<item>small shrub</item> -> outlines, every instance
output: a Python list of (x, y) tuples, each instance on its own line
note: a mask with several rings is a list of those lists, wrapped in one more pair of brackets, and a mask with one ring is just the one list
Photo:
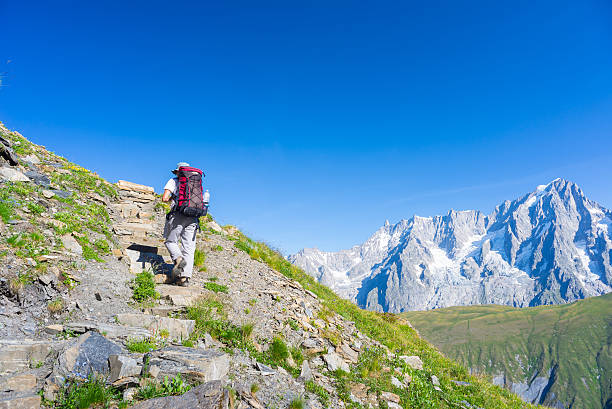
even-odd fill
[(271, 359), (275, 362), (280, 364), (284, 363), (289, 356), (289, 351), (287, 346), (283, 339), (277, 336), (275, 336), (271, 345), (268, 351)]
[(301, 397), (300, 397), (292, 400), (289, 405), (289, 409), (303, 409), (304, 407), (304, 399)]
[(299, 330), (299, 326), (297, 322), (293, 319), (292, 318), (288, 318), (285, 322), (287, 324), (295, 331)]
[(329, 394), (323, 387), (317, 384), (313, 380), (309, 380), (305, 382), (305, 390), (316, 395), (317, 395), (319, 401), (324, 407), (328, 407), (329, 403), (329, 398), (330, 400)]
[(241, 326), (241, 330), (243, 341), (246, 341), (251, 338), (254, 328), (254, 324), (252, 323), (248, 323)]
[(133, 288), (133, 294), (132, 298), (138, 302), (142, 302), (150, 300), (159, 298), (159, 294), (155, 289), (154, 275), (148, 270), (144, 270), (135, 277)]
[(208, 281), (214, 282), (218, 281), (218, 277), (214, 276), (207, 279), (210, 280)]
[(100, 253), (101, 254), (105, 255), (110, 254), (111, 250), (111, 248), (107, 240), (101, 239), (99, 239), (94, 242), (94, 246), (97, 248)]
[(189, 339), (186, 339), (181, 342), (183, 346), (193, 348), (195, 347), (195, 345), (193, 341)]
[(223, 251), (223, 247), (219, 245), (216, 245), (214, 248), (215, 251), (219, 251), (219, 252)]
[(79, 383), (75, 382), (66, 384), (58, 393), (56, 400), (53, 407), (65, 409), (83, 409), (93, 407), (109, 407), (111, 401), (119, 399), (119, 392), (114, 388), (105, 386), (105, 379), (97, 377), (90, 376), (86, 382)]
[(224, 285), (220, 285), (212, 282), (206, 282), (204, 285), (205, 288), (216, 293), (220, 292), (227, 293), (228, 291), (228, 287)]
[(27, 204), (27, 208), (29, 209), (31, 213), (37, 216), (39, 216), (45, 211), (45, 207), (41, 205), (35, 203), (31, 203), (31, 202)]
[(254, 299), (249, 300), (249, 304), (252, 306), (253, 306), (257, 303), (257, 299), (253, 298)]
[(192, 387), (183, 381), (179, 373), (175, 378), (170, 379), (166, 376), (160, 384), (151, 383), (140, 388), (136, 396), (137, 399), (146, 400), (159, 397), (170, 396), (177, 396), (186, 393)]
[(298, 367), (301, 366), (302, 362), (304, 361), (304, 357), (302, 351), (299, 347), (291, 347), (290, 350), (291, 356), (293, 360)]
[(141, 340), (133, 339), (127, 340), (126, 347), (130, 352), (139, 353), (146, 353), (151, 351), (157, 348), (158, 346), (154, 339), (150, 338), (139, 339)]
[(198, 249), (196, 249), (194, 255), (194, 266), (200, 271), (202, 271), (202, 267), (206, 267), (204, 265), (206, 259), (206, 255), (202, 250)]
[(62, 298), (58, 298), (54, 300), (49, 302), (47, 306), (48, 311), (53, 314), (61, 313), (63, 311), (64, 307), (64, 302)]
[(253, 383), (250, 388), (250, 391), (252, 395), (255, 395), (260, 389), (259, 385), (255, 383)]

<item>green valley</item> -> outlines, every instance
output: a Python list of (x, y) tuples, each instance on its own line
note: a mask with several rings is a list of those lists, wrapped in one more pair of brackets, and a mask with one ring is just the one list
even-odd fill
[(612, 408), (612, 358), (610, 350), (612, 311), (612, 293), (564, 305), (546, 306), (519, 309), (505, 306), (493, 305), (454, 307), (427, 311), (409, 312), (403, 314), (422, 335), (452, 359), (456, 359), (475, 372), (492, 376), (497, 383), (504, 383), (530, 400), (555, 407), (586, 408)]

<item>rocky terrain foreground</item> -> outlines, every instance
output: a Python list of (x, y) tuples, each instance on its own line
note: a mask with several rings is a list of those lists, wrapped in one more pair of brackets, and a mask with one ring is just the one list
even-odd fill
[(166, 211), (151, 187), (121, 181), (114, 185), (0, 125), (0, 255), (0, 408), (83, 408), (87, 407), (150, 408), (466, 408), (526, 408), (532, 406), (446, 358), (420, 338), (408, 322), (394, 315), (364, 311), (341, 299), (261, 243), (254, 242), (231, 226), (221, 227), (209, 217), (202, 222), (192, 286), (181, 287), (165, 284), (170, 261), (160, 236)]

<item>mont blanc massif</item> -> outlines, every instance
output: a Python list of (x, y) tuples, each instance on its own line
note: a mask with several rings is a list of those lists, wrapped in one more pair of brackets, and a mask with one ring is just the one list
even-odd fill
[(288, 259), (342, 296), (367, 309), (395, 313), (462, 305), (499, 304), (520, 307), (566, 303), (612, 291), (612, 212), (586, 197), (577, 184), (561, 179), (557, 179), (515, 200), (502, 203), (489, 215), (476, 210), (460, 211), (451, 210), (446, 216), (414, 217), (391, 225), (387, 222), (363, 244), (337, 252), (326, 252), (315, 249), (304, 249)]

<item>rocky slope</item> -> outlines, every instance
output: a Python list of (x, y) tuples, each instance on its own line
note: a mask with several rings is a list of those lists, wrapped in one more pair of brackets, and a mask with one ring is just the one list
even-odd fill
[(505, 201), (489, 215), (476, 211), (450, 211), (447, 215), (424, 218), (416, 216), (393, 225), (387, 223), (363, 244), (341, 252), (325, 252), (315, 249), (305, 249), (289, 257), (290, 261), (345, 297), (368, 309), (392, 312), (431, 309), (456, 305), (499, 304), (520, 307), (564, 303), (607, 293), (612, 290), (612, 264), (610, 259), (612, 248), (612, 212), (587, 198), (575, 183), (558, 179), (514, 201)]
[(421, 334), (447, 354), (475, 371), (492, 375), (495, 382), (509, 387), (526, 401), (570, 408), (609, 408), (612, 404), (612, 360), (610, 354), (610, 341), (612, 337), (612, 293), (560, 306), (544, 306), (520, 309), (495, 305), (459, 307), (408, 313), (403, 314), (420, 330)]
[(517, 396), (486, 381), (446, 358), (417, 335), (408, 322), (396, 316), (365, 311), (340, 298), (261, 243), (253, 242), (232, 227), (221, 228), (210, 217), (204, 221), (198, 240), (197, 267), (191, 287), (183, 288), (165, 284), (169, 260), (160, 238), (165, 212), (152, 188), (127, 182), (112, 184), (0, 125), (0, 256), (0, 408), (132, 407), (137, 408), (408, 408), (528, 408)]

